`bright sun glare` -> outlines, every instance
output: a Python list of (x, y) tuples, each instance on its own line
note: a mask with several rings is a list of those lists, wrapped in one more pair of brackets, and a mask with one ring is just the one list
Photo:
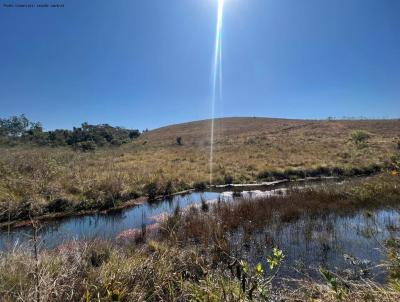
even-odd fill
[(215, 46), (213, 62), (212, 79), (212, 93), (211, 116), (211, 123), (210, 146), (210, 164), (209, 162), (210, 170), (210, 184), (212, 184), (213, 164), (213, 156), (214, 134), (215, 103), (216, 105), (217, 100), (222, 98), (222, 38), (221, 40), (222, 34), (223, 12), (224, 10), (224, 0), (218, 0), (218, 7), (217, 20), (216, 31)]

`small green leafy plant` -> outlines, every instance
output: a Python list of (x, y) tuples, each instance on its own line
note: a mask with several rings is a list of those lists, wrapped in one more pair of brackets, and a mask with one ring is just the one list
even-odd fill
[(320, 267), (320, 272), (328, 284), (332, 289), (335, 293), (335, 295), (336, 299), (341, 300), (342, 300), (344, 295), (344, 291), (339, 287), (338, 283), (337, 278), (335, 278), (331, 272), (322, 267)]
[[(229, 265), (232, 275), (239, 281), (240, 285), (240, 295), (244, 296), (251, 301), (255, 298), (260, 299), (263, 301), (268, 299), (268, 295), (270, 286), (273, 279), (277, 275), (278, 269), (272, 276), (266, 277), (264, 273), (263, 264), (259, 263), (251, 270), (249, 263), (243, 260), (239, 261), (235, 259), (233, 263)], [(283, 251), (277, 248), (274, 248), (272, 254), (267, 257), (267, 262), (271, 271), (278, 267), (282, 262), (284, 258)]]
[(273, 254), (267, 257), (267, 261), (269, 264), (271, 270), (280, 265), (280, 264), (284, 258), (284, 254), (283, 254), (282, 250), (279, 249), (275, 247), (276, 248), (273, 248)]

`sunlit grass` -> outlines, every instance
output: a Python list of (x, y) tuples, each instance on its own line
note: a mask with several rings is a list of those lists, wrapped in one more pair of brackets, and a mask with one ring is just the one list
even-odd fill
[[(84, 208), (101, 207), (128, 200), (136, 196), (146, 195), (145, 184), (156, 183), (162, 192), (168, 183), (172, 183), (172, 191), (181, 191), (193, 187), (195, 183), (209, 182), (209, 126), (206, 121), (193, 124), (180, 125), (146, 133), (136, 142), (119, 147), (100, 149), (95, 152), (82, 153), (66, 148), (42, 148), (30, 146), (23, 146), (10, 148), (0, 148), (0, 212), (3, 216), (9, 209), (22, 207), (26, 210), (31, 204), (36, 212), (44, 212), (47, 204), (60, 199), (68, 201), (72, 207)], [(216, 120), (216, 133), (214, 151), (214, 164), (213, 175), (214, 183), (224, 183), (227, 178), (236, 183), (256, 182), (262, 180), (260, 177), (274, 171), (287, 176), (289, 171), (305, 171), (338, 168), (350, 171), (354, 168), (365, 168), (377, 164), (381, 165), (397, 152), (395, 135), (400, 123), (396, 121), (369, 121), (351, 122), (323, 121), (315, 122), (253, 119), (229, 119), (222, 124), (220, 120)], [(364, 128), (371, 134), (363, 149), (354, 143), (351, 136), (354, 129)], [(182, 137), (182, 146), (176, 144), (176, 136)]]

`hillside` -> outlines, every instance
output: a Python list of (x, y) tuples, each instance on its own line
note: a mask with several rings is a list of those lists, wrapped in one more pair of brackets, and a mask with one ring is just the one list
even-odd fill
[[(278, 135), (298, 136), (300, 138), (312, 135), (317, 139), (322, 137), (336, 139), (348, 139), (350, 132), (358, 129), (362, 129), (369, 132), (375, 136), (386, 140), (400, 137), (400, 120), (311, 120), (304, 120), (282, 119), (254, 117), (234, 117), (232, 118), (221, 118), (215, 120), (215, 140), (222, 143), (237, 142), (245, 142), (252, 138), (274, 138)], [(197, 121), (167, 126), (150, 131), (146, 133), (142, 136), (142, 141), (145, 140), (149, 143), (167, 145), (174, 143), (177, 136), (181, 136), (187, 144), (195, 146), (205, 143), (209, 144), (210, 132), (211, 125), (210, 120)]]
[[(72, 208), (86, 209), (110, 207), (122, 201), (149, 194), (150, 187), (156, 195), (187, 189), (200, 182), (209, 183), (210, 120), (201, 121), (169, 126), (146, 132), (137, 139), (122, 146), (106, 147), (100, 148), (94, 152), (79, 152), (67, 147), (44, 147), (20, 146), (0, 149), (0, 213), (7, 213), (8, 210), (1, 211), (1, 207), (8, 205), (8, 201), (15, 205), (15, 218), (23, 218), (26, 213), (26, 204), (34, 204), (40, 213)], [(213, 170), (213, 183), (240, 182), (253, 182), (300, 173), (299, 176), (309, 175), (321, 172), (329, 175), (334, 168), (336, 173), (351, 174), (358, 169), (373, 169), (399, 152), (400, 120), (320, 121), (292, 120), (260, 118), (225, 118), (215, 120), (215, 140)], [(361, 130), (370, 137), (364, 142), (358, 145), (351, 136), (355, 130)], [(177, 145), (176, 137), (182, 137), (182, 145)], [(49, 203), (57, 203), (49, 208)], [(57, 204), (61, 200), (65, 203)]]
[[(259, 118), (224, 118), (215, 120), (215, 145), (214, 152), (215, 166), (214, 170), (217, 178), (229, 174), (239, 181), (248, 181), (254, 178), (257, 173), (263, 170), (292, 168), (305, 169), (320, 166), (339, 166), (343, 167), (358, 166), (380, 163), (390, 157), (396, 151), (400, 133), (400, 120), (352, 120), (334, 121), (298, 120)], [(188, 155), (192, 164), (188, 168), (197, 167), (197, 174), (208, 172), (207, 168), (210, 134), (210, 119), (189, 123), (174, 125), (153, 130), (141, 136), (138, 143), (144, 143), (156, 153), (175, 154), (174, 161), (183, 162)], [(361, 130), (369, 134), (368, 142), (362, 146), (355, 144), (352, 139), (352, 132)], [(183, 146), (177, 146), (176, 141), (177, 136), (182, 137)], [(155, 162), (166, 158), (160, 154), (154, 158)], [(187, 156), (176, 156), (183, 153)]]

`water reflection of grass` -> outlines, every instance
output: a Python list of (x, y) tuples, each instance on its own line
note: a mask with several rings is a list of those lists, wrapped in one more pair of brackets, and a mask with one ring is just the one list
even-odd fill
[[(391, 207), (399, 207), (398, 199), (400, 195), (398, 184), (399, 178), (386, 175), (373, 178), (367, 181), (354, 181), (339, 187), (328, 185), (319, 189), (308, 188), (300, 190), (293, 189), (293, 191), (281, 196), (272, 196), (267, 198), (249, 199), (238, 198), (233, 202), (227, 202), (221, 201), (210, 205), (212, 215), (199, 211), (195, 208), (190, 209), (190, 214), (179, 217), (172, 216), (166, 223), (167, 228), (172, 224), (179, 222), (178, 226), (183, 240), (191, 240), (209, 239), (221, 230), (234, 230), (240, 227), (246, 232), (252, 232), (273, 223), (288, 223), (296, 221), (305, 216), (314, 217), (323, 217), (335, 213), (339, 215), (353, 215), (359, 210), (367, 210)], [(314, 225), (310, 228), (315, 229), (319, 225)], [(332, 228), (332, 225), (327, 225), (327, 228)], [(315, 224), (316, 220), (309, 221)]]

